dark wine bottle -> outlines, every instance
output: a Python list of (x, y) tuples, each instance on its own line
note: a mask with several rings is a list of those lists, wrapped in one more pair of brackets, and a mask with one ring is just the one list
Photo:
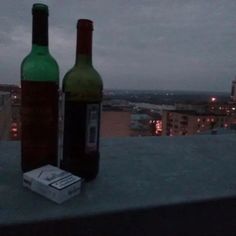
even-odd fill
[(21, 164), (23, 172), (28, 171), (46, 164), (58, 165), (57, 164), (58, 111), (58, 97), (59, 75), (59, 70), (58, 65), (54, 58), (50, 55), (48, 45), (48, 9), (47, 5), (41, 4), (34, 4), (32, 10), (33, 17), (32, 38), (32, 50), (24, 59), (21, 65), (21, 85), (22, 93), (21, 116), (21, 127), (22, 131), (21, 142)]
[(61, 161), (61, 168), (71, 172), (83, 178), (88, 181), (94, 179), (98, 173), (99, 165), (99, 159), (100, 155), (99, 150), (100, 111), (101, 109), (102, 94), (103, 86), (101, 77), (92, 65), (92, 41), (93, 21), (86, 19), (79, 19), (77, 25), (77, 39), (76, 62), (72, 69), (67, 72), (63, 80), (64, 106), (64, 124), (63, 147), (63, 157)]

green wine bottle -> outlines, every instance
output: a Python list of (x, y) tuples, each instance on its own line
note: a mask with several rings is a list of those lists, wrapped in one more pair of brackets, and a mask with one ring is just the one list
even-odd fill
[(100, 119), (100, 115), (103, 85), (101, 77), (92, 65), (92, 41), (93, 21), (86, 19), (79, 19), (77, 25), (77, 38), (76, 61), (74, 67), (67, 72), (63, 80), (64, 108), (63, 157), (61, 163), (61, 168), (71, 172), (83, 178), (88, 181), (94, 179), (98, 173), (99, 165), (99, 141)]
[(21, 164), (23, 172), (28, 171), (46, 164), (58, 165), (57, 164), (58, 111), (58, 97), (59, 75), (59, 70), (58, 65), (54, 58), (50, 55), (48, 47), (48, 9), (47, 5), (41, 4), (34, 4), (32, 10), (33, 17), (32, 40), (32, 50), (24, 59), (21, 65), (21, 85), (22, 93), (21, 116), (21, 126), (22, 130), (21, 139)]

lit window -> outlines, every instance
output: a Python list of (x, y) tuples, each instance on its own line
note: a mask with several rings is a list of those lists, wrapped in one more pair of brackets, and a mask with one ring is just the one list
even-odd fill
[(156, 127), (155, 132), (157, 134), (162, 132), (162, 121), (158, 120), (156, 122), (155, 129)]

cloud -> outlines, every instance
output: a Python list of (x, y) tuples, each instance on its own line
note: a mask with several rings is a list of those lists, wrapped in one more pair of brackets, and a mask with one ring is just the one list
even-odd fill
[[(169, 0), (144, 0), (140, 1), (134, 0), (127, 1), (123, 0), (112, 1), (108, 0), (71, 0), (67, 2), (55, 0), (43, 1), (49, 5), (50, 13), (49, 21), (50, 25), (50, 51), (60, 64), (61, 79), (66, 71), (73, 66), (75, 58), (76, 32), (76, 23), (79, 18), (91, 18), (94, 22), (94, 29), (93, 61), (95, 66), (102, 76), (105, 86), (111, 88), (158, 89), (220, 90), (229, 91), (231, 81), (236, 73), (235, 65), (236, 51), (234, 40), (236, 36), (235, 24), (236, 20), (236, 2), (232, 0), (197, 0), (181, 0), (177, 1)], [(2, 2), (0, 12), (2, 24), (0, 30), (0, 54), (0, 69), (2, 76), (2, 82), (7, 81), (14, 83), (19, 82), (19, 65), (21, 60), (29, 51), (31, 47), (31, 8), (34, 1), (22, 0), (20, 5), (11, 0)]]

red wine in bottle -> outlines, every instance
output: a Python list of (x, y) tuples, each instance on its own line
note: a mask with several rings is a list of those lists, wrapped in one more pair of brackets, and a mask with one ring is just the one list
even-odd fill
[(92, 20), (82, 19), (77, 22), (77, 40), (76, 61), (74, 67), (67, 72), (63, 80), (64, 106), (64, 124), (63, 147), (63, 157), (61, 161), (61, 168), (81, 177), (88, 181), (94, 179), (98, 173), (99, 165), (99, 145), (100, 115), (102, 96), (102, 92), (103, 86), (101, 77), (92, 65), (92, 38), (93, 24)]
[(21, 141), (21, 164), (23, 172), (25, 172), (39, 167), (46, 164), (57, 165), (57, 154), (58, 110), (58, 97), (59, 69), (57, 63), (54, 58), (50, 55), (48, 47), (48, 7), (43, 4), (34, 4), (32, 9), (33, 19), (32, 48), (31, 52), (24, 59), (21, 65), (21, 85), (22, 93), (21, 116), (21, 126), (22, 130)]

